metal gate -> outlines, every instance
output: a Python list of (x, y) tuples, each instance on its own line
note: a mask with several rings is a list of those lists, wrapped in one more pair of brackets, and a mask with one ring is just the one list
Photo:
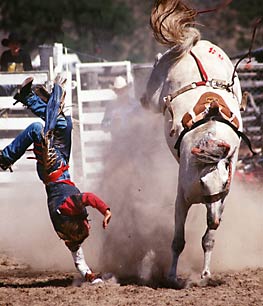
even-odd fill
[[(30, 124), (33, 122), (43, 122), (43, 120), (37, 117), (20, 103), (13, 105), (15, 101), (12, 96), (0, 96), (0, 149), (3, 149), (7, 145), (23, 130)], [(38, 181), (36, 170), (35, 162), (27, 158), (34, 156), (33, 152), (29, 152), (32, 147), (25, 154), (25, 155), (14, 164), (13, 168), (14, 172), (10, 173), (9, 171), (0, 171), (0, 183), (29, 182)], [(31, 76), (34, 78), (33, 85), (40, 84), (45, 85), (49, 87), (51, 83), (49, 71), (34, 71), (36, 72), (10, 73), (1, 73), (0, 81), (0, 85), (20, 85), (27, 77)], [(72, 107), (71, 82), (71, 73), (67, 72), (67, 93), (65, 101), (65, 113), (71, 113)]]
[(248, 103), (246, 109), (242, 114), (242, 118), (244, 127), (244, 131), (251, 141), (253, 146), (257, 151), (262, 152), (263, 146), (263, 83), (263, 64), (258, 64), (254, 63), (249, 65), (241, 65), (237, 71), (240, 79), (242, 90), (243, 92), (246, 91), (248, 92)]
[[(0, 149), (3, 149), (7, 145), (23, 130), (31, 123), (35, 121), (41, 121), (41, 119), (35, 116), (20, 103), (13, 105), (14, 101), (13, 96), (0, 96)], [(8, 171), (4, 172), (0, 172), (0, 183), (28, 182), (32, 182), (37, 180), (35, 168), (35, 163), (26, 158), (32, 156), (32, 152), (27, 152), (13, 167), (14, 172), (12, 174)], [(49, 80), (49, 72), (35, 72), (33, 73), (1, 73), (0, 81), (0, 85), (16, 85), (20, 84), (29, 76), (34, 76), (34, 84), (46, 84)]]
[[(102, 122), (104, 115), (107, 103), (111, 103), (116, 99), (116, 95), (112, 89), (110, 88), (116, 76), (124, 76), (128, 83), (132, 82), (131, 65), (130, 61), (123, 61), (119, 62), (109, 62), (87, 63), (76, 64), (77, 95), (78, 105), (78, 114), (80, 138), (79, 149), (80, 147), (81, 163), (80, 167), (82, 171), (81, 175), (83, 180), (82, 183), (95, 188), (100, 183), (103, 173), (106, 148), (111, 142), (111, 134), (104, 131), (102, 126)], [(75, 148), (78, 146), (75, 142)]]

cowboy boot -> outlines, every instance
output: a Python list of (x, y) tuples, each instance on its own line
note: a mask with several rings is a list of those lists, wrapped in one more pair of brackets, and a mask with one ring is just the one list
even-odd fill
[(25, 105), (26, 105), (26, 98), (30, 95), (28, 94), (32, 93), (31, 89), (33, 81), (33, 77), (29, 77), (24, 80), (24, 81), (21, 85), (21, 87), (19, 91), (14, 95), (14, 99), (17, 101), (14, 104), (14, 105), (19, 102), (20, 102)]
[(13, 172), (11, 168), (11, 166), (12, 164), (4, 158), (2, 151), (1, 149), (0, 152), (0, 168), (5, 171), (8, 169), (11, 171), (9, 172)]

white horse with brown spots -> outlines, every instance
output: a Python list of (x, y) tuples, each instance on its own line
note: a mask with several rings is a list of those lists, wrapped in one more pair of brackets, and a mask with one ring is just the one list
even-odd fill
[(170, 47), (156, 62), (148, 81), (146, 92), (141, 101), (142, 105), (155, 111), (164, 113), (165, 133), (166, 139), (172, 153), (180, 164), (178, 186), (175, 208), (175, 228), (172, 246), (173, 260), (169, 275), (170, 280), (176, 281), (178, 259), (185, 246), (185, 223), (188, 211), (192, 204), (202, 203), (206, 205), (207, 211), (207, 228), (202, 239), (202, 245), (204, 252), (204, 264), (202, 274), (202, 278), (210, 276), (210, 261), (215, 239), (215, 231), (219, 226), (224, 207), (224, 201), (229, 191), (235, 168), (241, 136), (245, 137), (242, 133), (242, 122), (240, 112), (240, 108), (242, 97), (240, 85), (238, 78), (234, 73), (234, 68), (229, 58), (222, 49), (208, 41), (200, 40), (200, 33), (193, 25), (196, 11), (189, 8), (180, 1), (159, 0), (151, 13), (151, 25), (155, 36), (158, 41)]

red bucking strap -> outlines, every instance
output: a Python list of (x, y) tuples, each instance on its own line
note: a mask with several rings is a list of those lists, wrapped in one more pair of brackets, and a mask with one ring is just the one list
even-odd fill
[[(191, 50), (190, 53), (195, 60), (197, 64), (201, 77), (204, 82), (207, 82), (208, 81), (208, 77), (206, 72), (201, 62)], [(196, 85), (198, 86), (203, 85), (205, 84), (199, 84), (201, 85)]]

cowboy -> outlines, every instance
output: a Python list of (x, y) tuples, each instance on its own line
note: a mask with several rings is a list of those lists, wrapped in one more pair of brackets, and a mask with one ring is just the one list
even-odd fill
[(20, 38), (18, 34), (13, 32), (9, 34), (8, 38), (4, 38), (2, 41), (2, 45), (5, 47), (10, 48), (2, 53), (0, 61), (1, 71), (15, 72), (20, 71), (28, 71), (33, 70), (30, 56), (21, 46), (26, 43), (25, 39)]
[[(20, 47), (26, 42), (25, 39), (20, 38), (18, 34), (14, 32), (9, 34), (8, 38), (4, 38), (2, 41), (2, 46), (9, 48), (3, 52), (0, 59), (0, 70), (7, 72), (17, 72), (28, 71), (33, 70), (30, 55), (23, 49)], [(0, 96), (12, 96), (17, 89), (16, 85), (11, 84), (9, 85), (0, 85)]]
[(111, 218), (111, 214), (109, 206), (93, 193), (87, 192), (80, 192), (70, 178), (69, 170), (68, 172), (71, 144), (71, 139), (72, 125), (71, 116), (65, 116), (63, 112), (63, 108), (65, 96), (65, 79), (57, 77), (54, 82), (54, 86), (51, 94), (43, 87), (35, 89), (35, 92), (31, 89), (33, 78), (29, 76), (21, 86), (21, 90), (14, 97), (15, 100), (20, 102), (30, 109), (33, 113), (41, 118), (46, 122), (44, 127), (42, 123), (36, 122), (31, 124), (23, 131), (6, 147), (0, 153), (0, 166), (3, 170), (7, 170), (13, 164), (21, 157), (32, 143), (34, 144), (34, 151), (37, 161), (37, 172), (39, 177), (45, 185), (49, 212), (52, 223), (56, 232), (71, 252), (76, 268), (84, 279), (92, 283), (101, 282), (101, 278), (89, 268), (85, 260), (81, 245), (85, 239), (89, 236), (90, 225), (87, 219), (87, 215), (86, 206), (91, 206), (101, 212), (104, 216), (103, 223), (103, 227), (106, 229)]
[(127, 83), (126, 78), (120, 75), (114, 78), (114, 83), (110, 87), (114, 92), (117, 98), (107, 103), (105, 110), (104, 117), (102, 121), (102, 128), (107, 132), (110, 130), (112, 134), (121, 132), (123, 133), (126, 129), (132, 118), (132, 113), (136, 111), (138, 106), (135, 100), (131, 96), (131, 83)]

